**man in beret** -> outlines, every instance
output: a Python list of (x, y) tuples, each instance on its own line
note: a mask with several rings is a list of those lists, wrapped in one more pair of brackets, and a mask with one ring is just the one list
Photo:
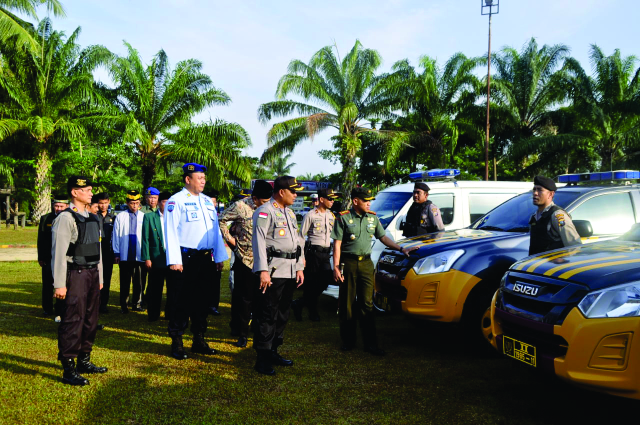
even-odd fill
[(305, 305), (308, 309), (310, 321), (319, 321), (320, 318), (317, 307), (319, 297), (333, 279), (333, 274), (330, 260), (331, 252), (331, 234), (334, 226), (335, 216), (330, 210), (337, 196), (333, 189), (319, 189), (316, 195), (316, 202), (313, 209), (304, 216), (300, 231), (300, 236), (303, 240), (307, 238), (305, 245), (305, 271), (306, 280), (303, 290), (303, 297), (296, 300), (291, 304), (297, 321), (302, 321), (302, 310)]
[(234, 253), (232, 257), (234, 278), (235, 284), (232, 291), (231, 310), (231, 321), (230, 325), (233, 336), (239, 336), (235, 346), (242, 348), (246, 347), (249, 333), (249, 325), (253, 308), (253, 302), (259, 286), (259, 279), (252, 271), (254, 261), (252, 247), (253, 225), (253, 214), (255, 209), (268, 202), (272, 196), (273, 188), (269, 183), (263, 180), (255, 180), (253, 191), (244, 189), (242, 193), (252, 195), (234, 203), (221, 214), (220, 221), (220, 228), (223, 237)]
[(531, 255), (559, 248), (581, 244), (581, 240), (569, 214), (553, 203), (553, 198), (557, 189), (555, 182), (551, 179), (543, 176), (536, 176), (534, 179), (533, 196), (533, 204), (537, 206), (537, 210), (531, 217), (529, 222), (530, 230), (530, 241), (529, 254)]
[[(147, 298), (148, 320), (151, 322), (159, 320), (162, 301), (162, 295), (167, 273), (166, 252), (166, 242), (163, 229), (164, 225), (164, 217), (165, 207), (170, 195), (168, 192), (161, 192), (158, 197), (158, 206), (155, 212), (151, 212), (144, 215), (142, 230), (142, 241), (141, 260), (145, 262), (145, 267), (149, 272), (149, 285), (147, 288)], [(169, 293), (166, 299), (169, 300)]]
[(206, 182), (207, 167), (194, 163), (188, 163), (183, 166), (184, 188), (169, 199), (166, 205), (164, 220), (167, 262), (170, 270), (168, 277), (171, 289), (170, 312), (168, 331), (171, 338), (171, 356), (178, 360), (186, 359), (182, 337), (190, 319), (193, 338), (191, 352), (209, 355), (215, 354), (216, 350), (210, 347), (205, 340), (204, 335), (207, 329), (208, 300), (210, 277), (216, 272), (222, 270), (224, 261), (228, 259), (225, 245), (220, 232), (216, 208), (211, 198), (203, 193)]
[(275, 371), (272, 366), (293, 366), (293, 361), (284, 358), (278, 353), (278, 349), (283, 343), (285, 330), (295, 289), (304, 283), (304, 262), (302, 242), (299, 236), (296, 215), (289, 207), (293, 204), (297, 196), (297, 192), (304, 189), (293, 176), (282, 176), (275, 179), (273, 186), (273, 196), (268, 202), (260, 206), (253, 214), (252, 250), (254, 259), (253, 270), (259, 277), (259, 289), (254, 318), (257, 322), (257, 330), (254, 335), (254, 342), (253, 346), (257, 353), (255, 369), (259, 374), (274, 375)]
[[(54, 280), (54, 298), (67, 301), (58, 331), (58, 358), (63, 366), (63, 382), (72, 385), (85, 386), (90, 382), (78, 373), (105, 373), (108, 368), (98, 367), (92, 363), (90, 357), (97, 330), (100, 299), (100, 290), (103, 285), (100, 240), (100, 225), (97, 217), (86, 210), (91, 201), (92, 195), (92, 184), (86, 176), (72, 176), (67, 183), (67, 193), (70, 198), (69, 208), (61, 212), (52, 224), (52, 269)], [(75, 363), (77, 357), (77, 369)]]
[(356, 339), (356, 320), (359, 319), (363, 335), (364, 349), (371, 354), (381, 356), (386, 353), (378, 345), (373, 310), (374, 266), (370, 257), (373, 238), (379, 239), (383, 244), (408, 256), (416, 247), (408, 249), (402, 248), (387, 236), (376, 214), (370, 210), (370, 202), (375, 199), (370, 189), (362, 187), (357, 187), (352, 190), (351, 195), (353, 205), (351, 210), (341, 212), (337, 219), (331, 236), (334, 240), (334, 280), (340, 284), (339, 293), (339, 311), (340, 331), (343, 351), (350, 351), (355, 347)]
[(38, 230), (37, 244), (38, 262), (42, 270), (42, 307), (46, 316), (55, 314), (55, 321), (60, 322), (64, 302), (60, 300), (56, 300), (54, 310), (53, 297), (54, 289), (53, 284), (54, 283), (51, 265), (52, 251), (51, 253), (52, 241), (52, 225), (55, 218), (63, 211), (69, 207), (68, 195), (64, 194), (57, 194), (52, 201), (52, 211), (41, 218)]
[(102, 252), (102, 260), (104, 283), (100, 296), (100, 314), (108, 314), (108, 310), (107, 306), (109, 301), (110, 287), (113, 269), (114, 259), (114, 254), (112, 244), (112, 238), (115, 219), (115, 215), (109, 211), (110, 199), (108, 192), (102, 192), (93, 196), (97, 199), (98, 209), (97, 216), (101, 222), (102, 234), (101, 246)]
[(133, 311), (143, 312), (142, 301), (142, 292), (141, 269), (143, 265), (141, 258), (143, 213), (139, 211), (141, 194), (137, 191), (131, 190), (126, 193), (126, 203), (128, 210), (118, 214), (115, 219), (112, 240), (115, 264), (119, 264), (120, 272), (120, 303), (121, 311), (124, 315), (129, 312), (128, 304), (130, 287), (133, 282), (133, 295), (130, 303)]
[(151, 212), (155, 212), (157, 210), (159, 199), (160, 192), (157, 188), (153, 187), (148, 187), (144, 192), (144, 205), (141, 206), (140, 211), (144, 214)]
[(428, 199), (429, 192), (430, 188), (425, 182), (416, 182), (414, 186), (413, 195), (413, 203), (410, 207), (403, 226), (403, 237), (411, 237), (429, 233), (444, 231), (444, 226), (439, 208)]

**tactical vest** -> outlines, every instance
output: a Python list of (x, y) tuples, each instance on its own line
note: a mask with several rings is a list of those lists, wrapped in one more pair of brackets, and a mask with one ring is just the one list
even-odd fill
[(79, 265), (94, 265), (99, 263), (100, 259), (100, 223), (98, 217), (92, 213), (85, 217), (69, 208), (63, 212), (70, 212), (75, 221), (78, 232), (78, 237), (75, 243), (71, 243), (67, 252), (67, 256), (73, 257), (73, 263)]
[(561, 208), (554, 204), (549, 210), (545, 211), (537, 222), (534, 216), (532, 216), (529, 223), (530, 227), (530, 240), (529, 255), (537, 254), (543, 252), (563, 247), (564, 246), (560, 237), (559, 236), (553, 237), (547, 229), (550, 223), (552, 215)]
[(432, 202), (428, 200), (422, 204), (413, 203), (407, 214), (406, 221), (404, 224), (403, 233), (403, 237), (410, 237), (417, 236), (429, 233), (437, 232), (438, 230), (437, 226), (433, 223), (422, 222), (422, 217), (424, 213), (428, 220), (428, 214), (429, 208)]

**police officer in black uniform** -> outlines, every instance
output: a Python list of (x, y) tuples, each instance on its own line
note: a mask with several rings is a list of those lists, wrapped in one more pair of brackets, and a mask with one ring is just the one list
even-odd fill
[(437, 206), (427, 199), (430, 188), (425, 182), (418, 182), (414, 184), (413, 197), (413, 202), (407, 214), (403, 229), (403, 237), (411, 237), (445, 230), (441, 213)]
[(109, 299), (110, 285), (112, 276), (114, 260), (114, 254), (112, 244), (112, 238), (115, 216), (109, 209), (110, 203), (110, 198), (107, 192), (97, 193), (93, 198), (97, 201), (98, 207), (98, 212), (97, 216), (101, 222), (102, 232), (101, 248), (102, 252), (102, 258), (103, 278), (104, 284), (100, 294), (100, 314), (108, 314), (107, 306)]
[(557, 189), (555, 182), (551, 179), (543, 176), (536, 176), (534, 179), (533, 198), (533, 204), (537, 206), (537, 211), (531, 217), (529, 222), (530, 230), (530, 241), (529, 254), (532, 255), (551, 250), (568, 246), (581, 244), (581, 239), (577, 232), (569, 214), (553, 203), (553, 198)]
[[(60, 213), (53, 223), (52, 230), (52, 269), (54, 278), (55, 298), (66, 300), (66, 305), (58, 331), (58, 358), (63, 366), (63, 382), (72, 385), (86, 385), (90, 382), (78, 373), (104, 373), (108, 370), (103, 367), (98, 367), (91, 362), (90, 357), (97, 330), (102, 278), (100, 236), (100, 222), (96, 215), (88, 213), (86, 209), (92, 198), (92, 184), (85, 176), (72, 176), (67, 183), (67, 191), (71, 201), (68, 209)], [(77, 369), (75, 363), (76, 356), (78, 360)]]
[(45, 315), (49, 316), (55, 314), (55, 321), (60, 322), (64, 301), (59, 300), (56, 301), (54, 310), (53, 297), (54, 290), (53, 283), (53, 277), (51, 265), (52, 230), (52, 223), (58, 214), (68, 208), (69, 202), (66, 195), (57, 195), (52, 202), (52, 207), (53, 211), (42, 217), (39, 225), (37, 242), (38, 262), (42, 270), (42, 305)]

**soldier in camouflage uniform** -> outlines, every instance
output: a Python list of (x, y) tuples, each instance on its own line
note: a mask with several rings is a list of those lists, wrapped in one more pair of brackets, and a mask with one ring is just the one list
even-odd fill
[(333, 279), (332, 269), (330, 260), (331, 252), (331, 233), (334, 227), (335, 217), (330, 210), (337, 196), (332, 189), (319, 189), (317, 195), (318, 202), (314, 204), (315, 208), (307, 213), (304, 217), (300, 231), (300, 235), (303, 241), (306, 235), (308, 239), (305, 245), (305, 273), (306, 279), (303, 296), (292, 303), (292, 308), (297, 321), (302, 321), (302, 307), (307, 306), (309, 313), (309, 320), (318, 322), (320, 318), (317, 308), (318, 298)]
[(231, 331), (239, 337), (235, 345), (242, 348), (246, 347), (252, 310), (253, 299), (260, 285), (258, 276), (252, 273), (253, 263), (252, 239), (253, 233), (253, 218), (254, 210), (269, 201), (273, 192), (271, 185), (263, 180), (257, 180), (250, 197), (239, 200), (223, 212), (219, 220), (222, 236), (234, 253), (235, 258), (233, 263), (234, 279), (235, 283), (232, 294), (231, 309)]
[(406, 255), (416, 247), (409, 249), (402, 248), (387, 236), (384, 229), (375, 213), (369, 210), (371, 200), (375, 199), (369, 189), (361, 187), (352, 189), (351, 195), (354, 207), (350, 210), (341, 212), (337, 219), (331, 236), (334, 240), (334, 279), (340, 284), (339, 295), (339, 309), (340, 331), (343, 351), (349, 351), (354, 348), (356, 340), (356, 320), (359, 319), (363, 335), (364, 349), (372, 354), (381, 356), (386, 353), (378, 347), (373, 311), (374, 266), (370, 257), (373, 238), (379, 239), (385, 246), (399, 251)]
[(276, 349), (283, 344), (284, 332), (288, 319), (294, 289), (304, 283), (302, 242), (299, 236), (296, 216), (289, 207), (293, 204), (297, 196), (296, 192), (303, 189), (293, 176), (283, 176), (275, 179), (273, 197), (266, 203), (257, 209), (253, 216), (253, 228), (252, 247), (254, 259), (253, 272), (259, 274), (260, 282), (260, 291), (257, 298), (258, 304), (255, 310), (258, 329), (254, 336), (254, 346), (258, 355), (255, 369), (260, 373), (268, 375), (276, 374), (271, 365), (286, 366), (293, 366), (293, 361), (283, 358)]

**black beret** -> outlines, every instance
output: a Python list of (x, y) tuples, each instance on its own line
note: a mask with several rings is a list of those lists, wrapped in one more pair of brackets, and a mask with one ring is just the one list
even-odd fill
[(416, 182), (414, 186), (414, 190), (419, 189), (420, 189), (426, 192), (429, 192), (430, 190), (429, 186), (426, 183), (422, 182)]
[(365, 201), (370, 201), (376, 199), (373, 195), (371, 190), (364, 187), (355, 187), (351, 192), (351, 198), (357, 198), (361, 199)]
[(251, 195), (256, 197), (258, 199), (268, 199), (272, 197), (273, 193), (273, 188), (271, 184), (264, 180), (255, 180), (254, 185)]
[(159, 201), (166, 200), (167, 200), (171, 197), (171, 193), (165, 191), (161, 191), (159, 195)]
[[(291, 176), (280, 176), (275, 179), (273, 186), (274, 190), (288, 189), (298, 191), (305, 189), (301, 185), (301, 184), (297, 182), (296, 178)], [(254, 189), (255, 191), (255, 186)]]
[(557, 187), (553, 179), (543, 176), (539, 175), (534, 177), (534, 185), (537, 185), (542, 187), (550, 191), (556, 191)]

